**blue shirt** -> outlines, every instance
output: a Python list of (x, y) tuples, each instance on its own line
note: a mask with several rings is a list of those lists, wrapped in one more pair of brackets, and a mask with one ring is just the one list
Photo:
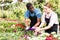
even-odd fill
[[(35, 8), (34, 10), (35, 14), (37, 18), (41, 18), (41, 11), (39, 9)], [(29, 12), (31, 17), (32, 16), (33, 18), (34, 14), (34, 13), (32, 13), (28, 10), (27, 10), (24, 15), (25, 18), (29, 18)]]

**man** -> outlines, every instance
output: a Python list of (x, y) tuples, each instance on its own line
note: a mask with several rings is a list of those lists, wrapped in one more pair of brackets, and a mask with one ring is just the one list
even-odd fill
[[(27, 10), (24, 15), (25, 19), (26, 29), (27, 30), (30, 28), (34, 28), (39, 26), (40, 22), (41, 15), (41, 11), (38, 9), (33, 7), (32, 3), (28, 3), (26, 4)], [(29, 18), (31, 20), (30, 25), (29, 27), (28, 20)]]

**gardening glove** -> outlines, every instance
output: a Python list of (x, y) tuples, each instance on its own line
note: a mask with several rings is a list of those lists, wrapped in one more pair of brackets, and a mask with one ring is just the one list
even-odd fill
[(30, 27), (29, 26), (24, 29), (27, 30), (30, 28)]
[(34, 25), (32, 28), (35, 29)]

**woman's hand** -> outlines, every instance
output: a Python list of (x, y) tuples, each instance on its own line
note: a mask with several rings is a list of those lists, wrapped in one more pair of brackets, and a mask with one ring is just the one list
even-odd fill
[(36, 27), (35, 32), (39, 32), (40, 30), (40, 28), (38, 27)]
[(34, 35), (38, 35), (39, 32), (41, 34), (43, 30), (41, 29), (43, 28), (37, 27), (36, 27)]

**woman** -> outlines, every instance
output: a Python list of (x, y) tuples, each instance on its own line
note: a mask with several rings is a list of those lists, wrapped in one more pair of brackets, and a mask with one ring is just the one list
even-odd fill
[[(48, 33), (55, 32), (57, 33), (58, 23), (59, 25), (57, 14), (51, 10), (51, 6), (53, 6), (49, 3), (46, 3), (44, 6), (44, 14), (43, 12), (41, 23), (39, 27), (35, 29), (37, 30), (34, 31), (38, 32), (44, 30), (46, 30), (44, 31)], [(46, 22), (46, 27), (43, 28), (43, 26)], [(41, 27), (42, 27), (42, 28), (41, 29)]]

